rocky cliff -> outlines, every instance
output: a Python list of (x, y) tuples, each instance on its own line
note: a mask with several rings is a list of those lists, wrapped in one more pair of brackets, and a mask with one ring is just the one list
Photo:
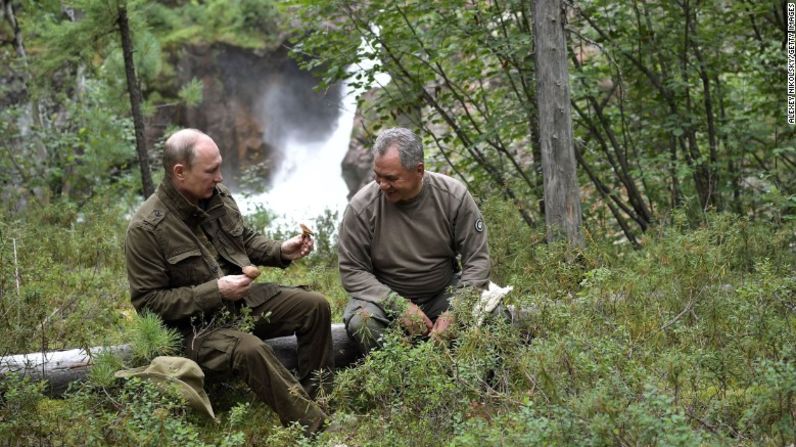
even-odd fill
[[(201, 81), (203, 88), (203, 101), (195, 107), (175, 106), (162, 110), (156, 121), (184, 127), (193, 127), (203, 130), (216, 140), (223, 152), (225, 183), (234, 188), (254, 186), (245, 178), (255, 178), (258, 185), (264, 186), (268, 177), (279, 164), (282, 145), (288, 134), (299, 134), (303, 140), (323, 139), (332, 131), (336, 123), (341, 92), (340, 85), (323, 92), (315, 92), (318, 80), (310, 73), (300, 70), (296, 62), (289, 57), (284, 45), (267, 54), (258, 54), (250, 50), (220, 44), (209, 47), (186, 46), (175, 57), (174, 64), (179, 86), (195, 78)], [(166, 130), (162, 126), (151, 126), (150, 138), (154, 140)]]

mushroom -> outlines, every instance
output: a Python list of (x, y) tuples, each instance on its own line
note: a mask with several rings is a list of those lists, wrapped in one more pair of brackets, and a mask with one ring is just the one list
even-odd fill
[(242, 268), (244, 274), (253, 280), (257, 278), (260, 274), (260, 269), (253, 265), (249, 265)]
[(314, 234), (312, 230), (303, 224), (299, 223), (302, 233), (302, 237), (305, 238), (313, 236)]

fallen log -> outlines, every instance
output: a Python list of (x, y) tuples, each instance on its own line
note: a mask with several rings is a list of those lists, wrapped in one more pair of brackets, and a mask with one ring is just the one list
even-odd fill
[(85, 379), (92, 365), (92, 359), (101, 353), (109, 351), (125, 359), (129, 359), (131, 352), (129, 345), (120, 345), (118, 346), (90, 348), (88, 352), (83, 349), (77, 349), (58, 351), (39, 352), (9, 356), (0, 358), (0, 378), (10, 373), (16, 373), (29, 377), (35, 381), (46, 380), (48, 383), (47, 392), (54, 395), (62, 395), (71, 382)]
[[(89, 348), (88, 352), (82, 349), (31, 353), (9, 356), (0, 358), (0, 379), (6, 374), (14, 372), (30, 377), (35, 380), (46, 380), (48, 384), (48, 393), (52, 395), (62, 395), (71, 382), (85, 379), (93, 364), (92, 359), (101, 353), (109, 351), (125, 360), (130, 359), (131, 353), (130, 345), (117, 345), (119, 346)], [(358, 352), (354, 343), (348, 336), (342, 322), (331, 325), (335, 363), (336, 367), (342, 367), (349, 366), (357, 360)], [(266, 340), (267, 344), (273, 349), (276, 356), (289, 370), (297, 368), (296, 341), (296, 336), (286, 336)]]

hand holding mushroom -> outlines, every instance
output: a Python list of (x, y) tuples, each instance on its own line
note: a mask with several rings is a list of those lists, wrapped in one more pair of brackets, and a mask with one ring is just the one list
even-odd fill
[(308, 255), (312, 250), (314, 246), (314, 242), (312, 238), (313, 233), (309, 228), (302, 224), (300, 224), (302, 233), (282, 242), (281, 248), (282, 258), (285, 260), (296, 260)]
[[(241, 274), (237, 275), (226, 275), (218, 279), (217, 282), (219, 293), (224, 300), (235, 301), (239, 300), (248, 294), (252, 282), (252, 278), (246, 274)], [(254, 266), (246, 266), (250, 268)], [(255, 270), (259, 273), (255, 266)]]

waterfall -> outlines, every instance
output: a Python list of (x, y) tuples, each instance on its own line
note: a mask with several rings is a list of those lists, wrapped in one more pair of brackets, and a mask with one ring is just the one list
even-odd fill
[[(244, 215), (252, 213), (261, 207), (275, 213), (275, 218), (270, 224), (270, 230), (298, 228), (298, 223), (303, 223), (313, 227), (316, 220), (327, 212), (336, 213), (338, 223), (347, 204), (348, 188), (343, 179), (341, 164), (348, 150), (356, 111), (358, 95), (372, 87), (381, 87), (390, 82), (390, 76), (384, 73), (377, 73), (371, 86), (352, 87), (346, 80), (342, 84), (342, 91), (336, 125), (324, 140), (302, 138), (301, 132), (291, 131), (291, 123), (278, 116), (264, 121), (277, 128), (271, 133), (279, 135), (279, 143), (274, 145), (280, 148), (281, 162), (266, 192), (254, 195), (236, 194), (236, 199)], [(263, 111), (279, 110), (284, 99), (280, 89), (272, 86), (264, 101)], [(377, 61), (366, 59), (348, 68), (350, 79), (358, 72), (372, 68)], [(364, 40), (359, 51), (374, 53), (374, 48)], [(293, 115), (292, 120), (302, 119)]]
[(236, 198), (244, 214), (252, 213), (260, 206), (272, 212), (277, 216), (270, 226), (275, 227), (296, 227), (299, 222), (309, 224), (328, 210), (337, 213), (339, 219), (347, 203), (348, 189), (342, 177), (341, 164), (349, 146), (356, 106), (356, 100), (350, 89), (344, 84), (336, 126), (327, 139), (319, 141), (307, 141), (298, 134), (288, 132), (280, 145), (283, 151), (281, 164), (271, 181), (269, 190), (264, 193)]

